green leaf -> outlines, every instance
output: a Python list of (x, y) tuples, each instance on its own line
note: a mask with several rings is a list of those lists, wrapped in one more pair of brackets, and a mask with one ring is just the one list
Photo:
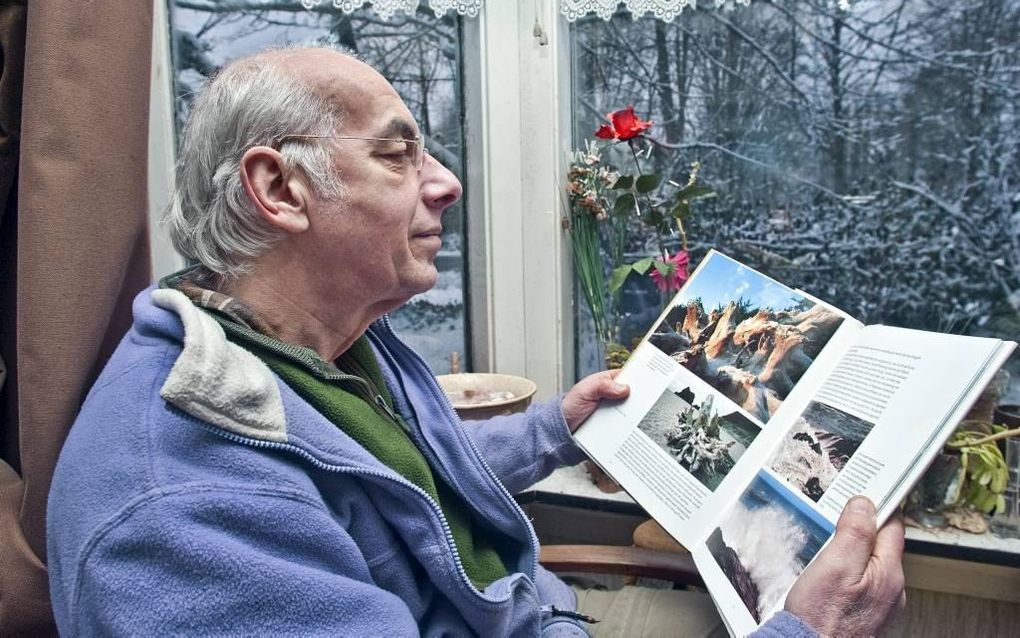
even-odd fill
[(998, 497), (999, 496), (987, 491), (981, 502), (980, 509), (987, 513), (991, 512), (991, 511), (997, 503)]
[(668, 235), (671, 231), (670, 225), (664, 215), (662, 210), (654, 207), (649, 207), (641, 218), (645, 224), (652, 227), (661, 235)]
[(1007, 483), (1007, 473), (1001, 470), (997, 469), (993, 472), (993, 478), (990, 485), (990, 489), (997, 494), (1001, 494), (1005, 490)]
[(652, 263), (657, 272), (663, 277), (669, 277), (674, 269), (676, 265), (669, 263), (660, 260), (656, 260)]
[(639, 274), (645, 274), (652, 265), (653, 261), (653, 258), (645, 258), (634, 263), (631, 267), (633, 270)]
[(649, 207), (641, 218), (644, 223), (653, 226), (658, 226), (663, 224), (664, 220), (661, 210), (654, 207)]
[(674, 219), (682, 219), (688, 217), (691, 211), (689, 202), (685, 200), (681, 200), (671, 209), (670, 214)]
[(624, 193), (619, 196), (614, 205), (613, 209), (613, 213), (617, 215), (624, 214), (628, 214), (634, 210), (636, 206), (636, 199), (632, 193)]
[(634, 177), (629, 175), (621, 175), (613, 185), (612, 185), (611, 189), (616, 190), (629, 190), (633, 186), (634, 182)]
[(624, 283), (633, 268), (631, 265), (624, 265), (614, 269), (611, 274), (610, 278), (609, 287), (610, 292), (615, 294)]
[(711, 195), (715, 195), (715, 191), (709, 186), (702, 184), (697, 184), (685, 187), (676, 194), (677, 200), (684, 199), (691, 200), (706, 197)]
[(649, 193), (657, 187), (661, 179), (659, 175), (655, 174), (647, 174), (645, 175), (640, 175), (637, 179), (635, 185), (637, 192), (642, 194)]

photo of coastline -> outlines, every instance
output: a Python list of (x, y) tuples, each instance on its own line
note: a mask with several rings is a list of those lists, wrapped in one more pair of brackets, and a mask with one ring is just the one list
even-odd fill
[(763, 469), (706, 542), (708, 549), (756, 623), (760, 623), (768, 612), (781, 601), (790, 587), (834, 531), (834, 525), (811, 509)]
[(649, 337), (649, 342), (699, 377), (764, 424), (776, 411), (842, 323), (843, 317), (833, 310), (718, 253), (712, 253), (675, 299), (671, 308)]
[(691, 387), (681, 384), (668, 387), (637, 426), (685, 469), (708, 489), (714, 491), (733, 467), (760, 431), (757, 425), (733, 407), (723, 415), (722, 401), (709, 391), (700, 396)]
[(771, 469), (784, 478), (814, 501), (818, 502), (837, 475), (843, 468), (871, 430), (874, 424), (846, 413), (820, 402), (813, 401), (797, 419), (781, 446), (769, 462)]

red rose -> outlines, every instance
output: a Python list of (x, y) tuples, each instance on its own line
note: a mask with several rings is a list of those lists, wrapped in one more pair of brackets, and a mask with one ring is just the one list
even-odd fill
[(606, 115), (612, 124), (603, 124), (595, 133), (596, 138), (608, 140), (617, 139), (623, 141), (631, 139), (641, 134), (653, 125), (653, 121), (644, 121), (636, 117), (632, 105)]

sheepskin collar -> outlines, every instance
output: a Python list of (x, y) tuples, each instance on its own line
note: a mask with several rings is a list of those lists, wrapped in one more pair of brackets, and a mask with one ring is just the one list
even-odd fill
[(190, 415), (242, 436), (284, 443), (287, 439), (283, 402), (277, 380), (270, 370), (259, 358), (228, 340), (222, 328), (215, 320), (199, 309), (181, 292), (171, 289), (157, 289), (150, 294), (154, 304), (179, 316), (184, 328), (183, 348), (160, 391), (165, 400)]

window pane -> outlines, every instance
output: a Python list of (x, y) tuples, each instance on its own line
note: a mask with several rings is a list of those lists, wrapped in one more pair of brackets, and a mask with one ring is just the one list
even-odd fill
[[(1020, 219), (1017, 107), (1020, 82), (1020, 4), (990, 0), (962, 4), (949, 0), (906, 1), (894, 3), (856, 3), (854, 12), (835, 11), (831, 1), (756, 3), (736, 11), (686, 10), (672, 25), (645, 18), (634, 21), (621, 10), (609, 24), (595, 18), (578, 21), (573, 28), (575, 146), (590, 138), (606, 113), (633, 104), (639, 117), (655, 120), (654, 137), (681, 145), (680, 152), (652, 154), (651, 167), (682, 181), (692, 160), (701, 160), (703, 179), (719, 193), (715, 199), (697, 201), (687, 227), (695, 264), (711, 246), (832, 303), (866, 322), (1016, 339), (1020, 332)], [(661, 299), (651, 286), (632, 277), (623, 295), (632, 317), (624, 341), (648, 328)], [(580, 348), (578, 364), (581, 375), (600, 363), (593, 353)], [(590, 321), (578, 316), (579, 344), (590, 344)], [(637, 252), (650, 248), (635, 241), (628, 249)]]
[[(185, 119), (193, 93), (205, 78), (231, 59), (271, 46), (301, 43), (331, 43), (353, 50), (391, 82), (417, 119), (430, 153), (460, 178), (463, 174), (462, 94), (459, 74), (461, 43), (460, 19), (452, 15), (437, 19), (431, 10), (420, 8), (414, 17), (398, 14), (386, 22), (367, 9), (348, 15), (324, 6), (309, 13), (296, 0), (289, 9), (263, 10), (259, 1), (233, 2), (229, 11), (212, 3), (181, 1), (171, 3), (178, 124)], [(463, 208), (460, 202), (444, 214), (443, 247), (436, 260), (440, 278), (435, 288), (414, 298), (391, 316), (396, 331), (425, 358), (437, 373), (448, 372), (451, 352), (459, 352), (462, 363), (470, 361), (465, 325), (465, 264)]]

